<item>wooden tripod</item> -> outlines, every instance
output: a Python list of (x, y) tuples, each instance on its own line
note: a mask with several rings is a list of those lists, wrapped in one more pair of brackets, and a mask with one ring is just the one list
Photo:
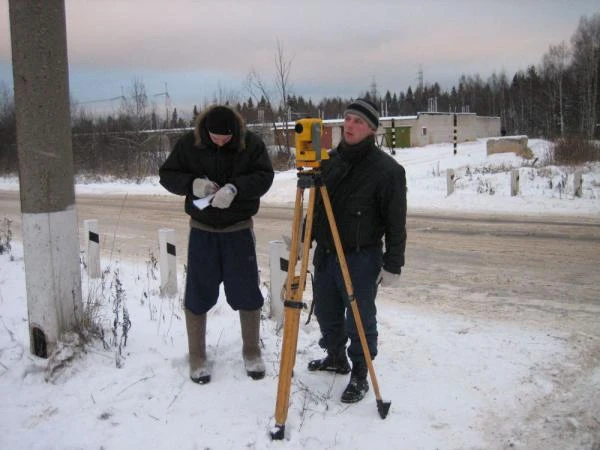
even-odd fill
[[(305, 287), (313, 222), (316, 192), (317, 186), (321, 195), (333, 238), (347, 294), (347, 298), (353, 314), (377, 402), (377, 408), (382, 419), (386, 417), (392, 402), (382, 402), (381, 396), (357, 303), (353, 292), (353, 288), (347, 264), (326, 186), (322, 182), (320, 166), (306, 171), (299, 170), (288, 268), (285, 290), (284, 311), (284, 325), (274, 429), (271, 432), (271, 439), (280, 440), (284, 438), (286, 421), (288, 412), (292, 373), (295, 363), (300, 316), (303, 305), (302, 298)], [(301, 236), (303, 205), (303, 195), (306, 188), (310, 189), (306, 216), (305, 233), (300, 262), (300, 275), (296, 275), (296, 266), (298, 259)]]

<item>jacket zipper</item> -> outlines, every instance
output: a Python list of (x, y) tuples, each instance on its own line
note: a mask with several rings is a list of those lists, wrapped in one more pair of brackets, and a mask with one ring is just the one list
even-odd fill
[(358, 252), (360, 249), (360, 228), (362, 216), (362, 212), (361, 211), (357, 211), (358, 221), (357, 219), (356, 234), (356, 251)]

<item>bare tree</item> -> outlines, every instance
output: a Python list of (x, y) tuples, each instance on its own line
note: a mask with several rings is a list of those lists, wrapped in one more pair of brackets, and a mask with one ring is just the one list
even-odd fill
[(575, 33), (572, 38), (573, 50), (573, 62), (578, 83), (581, 101), (581, 112), (580, 131), (587, 137), (592, 138), (594, 135), (598, 114), (599, 73), (600, 69), (600, 14), (595, 14), (590, 18), (582, 17)]
[[(150, 127), (150, 115), (148, 111), (149, 101), (145, 85), (142, 80), (137, 78), (133, 80), (128, 95), (123, 103), (124, 112), (131, 120), (136, 131), (146, 129)], [(168, 121), (168, 116), (165, 120)]]
[[(123, 101), (122, 108), (125, 116), (121, 118), (129, 129), (124, 131), (133, 131), (133, 133), (125, 132), (112, 137), (111, 141), (115, 147), (120, 149), (120, 154), (119, 156), (124, 163), (122, 169), (128, 178), (140, 173), (139, 168), (144, 166), (144, 150), (153, 138), (151, 134), (139, 132), (152, 128), (152, 113), (155, 105), (151, 105), (144, 82), (136, 77), (133, 81), (129, 89), (128, 94)], [(168, 126), (169, 118), (168, 115), (165, 119), (166, 126)]]
[(542, 65), (543, 72), (548, 79), (554, 86), (554, 90), (551, 94), (552, 99), (557, 99), (558, 103), (560, 133), (560, 137), (564, 137), (565, 129), (564, 106), (564, 80), (569, 65), (569, 61), (571, 54), (567, 45), (564, 41), (560, 44), (555, 46), (550, 46), (548, 53), (544, 55)]
[[(272, 103), (271, 99), (272, 95), (267, 85), (260, 74), (253, 68), (248, 75), (246, 81), (246, 88), (249, 93), (255, 100), (258, 108), (260, 108), (261, 102), (264, 98), (267, 108), (271, 108)], [(274, 133), (277, 133), (277, 126), (276, 117), (274, 114), (270, 114), (269, 116)], [(259, 115), (258, 120), (262, 124), (266, 123), (266, 115)], [(281, 153), (282, 149), (280, 143), (276, 139), (276, 143), (278, 147), (278, 152)]]
[[(275, 59), (275, 67), (276, 71), (275, 82), (275, 88), (279, 97), (279, 104), (278, 111), (280, 115), (278, 121), (282, 123), (283, 135), (280, 139), (275, 139), (278, 149), (278, 156), (283, 159), (288, 163), (292, 160), (292, 155), (288, 137), (288, 122), (291, 118), (292, 113), (290, 109), (289, 101), (290, 97), (290, 85), (289, 78), (291, 70), (292, 60), (287, 58), (284, 51), (283, 46), (279, 40), (277, 40), (277, 49)], [(258, 105), (261, 98), (265, 99), (268, 106), (270, 107), (274, 104), (272, 91), (259, 73), (253, 68), (247, 78), (246, 85), (248, 91), (255, 100)], [(277, 118), (274, 113), (271, 118), (272, 125), (275, 136), (280, 134), (277, 123)]]
[(282, 114), (281, 122), (283, 123), (284, 136), (285, 146), (287, 151), (291, 156), (291, 151), (289, 143), (288, 130), (288, 122), (292, 120), (291, 107), (289, 103), (290, 86), (289, 79), (291, 70), (292, 60), (286, 57), (283, 46), (279, 39), (277, 41), (277, 50), (275, 58), (276, 78), (276, 84), (280, 97), (280, 107), (279, 109)]

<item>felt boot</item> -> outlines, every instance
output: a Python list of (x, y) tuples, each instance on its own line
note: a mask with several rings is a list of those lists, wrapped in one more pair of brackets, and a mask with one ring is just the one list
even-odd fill
[(243, 346), (242, 350), (245, 368), (248, 376), (255, 380), (263, 379), (265, 375), (265, 365), (261, 355), (260, 342), (260, 309), (249, 311), (239, 310)]
[(209, 368), (206, 357), (205, 339), (206, 333), (206, 313), (199, 315), (193, 313), (186, 309), (185, 313), (189, 352), (190, 377), (194, 383), (205, 384), (209, 382), (211, 377)]

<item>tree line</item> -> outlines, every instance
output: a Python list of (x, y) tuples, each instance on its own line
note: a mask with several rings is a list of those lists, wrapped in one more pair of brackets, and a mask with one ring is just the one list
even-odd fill
[[(405, 90), (381, 92), (375, 82), (356, 97), (366, 97), (377, 105), (384, 116), (405, 116), (427, 111), (444, 112), (469, 112), (484, 116), (500, 116), (503, 130), (508, 134), (525, 134), (531, 137), (554, 139), (576, 136), (587, 140), (600, 137), (600, 13), (589, 17), (582, 17), (569, 42), (551, 45), (538, 64), (517, 72), (511, 77), (504, 72), (495, 72), (485, 80), (478, 74), (460, 76), (457, 85), (448, 90), (442, 89), (438, 83), (420, 83), (414, 87), (408, 86)], [(202, 107), (195, 106), (192, 119), (179, 117), (176, 108), (159, 113), (151, 102), (142, 81), (134, 80), (127, 94), (122, 97), (117, 112), (104, 115), (90, 115), (82, 106), (72, 101), (72, 125), (76, 171), (96, 171), (100, 160), (107, 161), (117, 160), (124, 154), (132, 154), (131, 168), (137, 166), (140, 150), (147, 152), (164, 152), (170, 142), (138, 133), (142, 130), (185, 128), (193, 125), (194, 117), (211, 103), (225, 103), (237, 109), (248, 123), (271, 123), (292, 121), (302, 117), (341, 118), (345, 109), (354, 98), (326, 97), (316, 102), (294, 93), (289, 82), (292, 61), (286, 57), (282, 46), (278, 41), (276, 57), (275, 95), (260, 75), (253, 71), (247, 79), (248, 97), (243, 101), (234, 94), (221, 92)], [(17, 172), (15, 109), (11, 90), (0, 82), (0, 173), (13, 173)], [(90, 161), (90, 153), (96, 153), (93, 165)], [(153, 165), (146, 170), (151, 173)]]
[[(457, 85), (448, 90), (441, 89), (438, 83), (409, 86), (405, 91), (380, 93), (374, 82), (368, 90), (358, 95), (369, 99), (379, 106), (382, 114), (389, 116), (405, 116), (433, 110), (437, 112), (471, 112), (483, 116), (500, 117), (503, 129), (510, 134), (526, 134), (530, 136), (551, 139), (573, 135), (589, 139), (600, 137), (600, 13), (589, 17), (582, 17), (569, 45), (564, 41), (557, 45), (551, 45), (538, 66), (532, 64), (524, 70), (516, 72), (511, 78), (504, 72), (494, 73), (485, 81), (478, 75), (461, 75)], [(290, 95), (288, 99), (289, 110), (313, 116), (319, 115), (324, 118), (341, 118), (346, 105), (353, 99), (325, 98), (316, 104), (300, 96)], [(235, 104), (250, 122), (256, 119), (255, 108), (251, 98), (241, 104)], [(274, 115), (283, 116), (281, 106)]]

